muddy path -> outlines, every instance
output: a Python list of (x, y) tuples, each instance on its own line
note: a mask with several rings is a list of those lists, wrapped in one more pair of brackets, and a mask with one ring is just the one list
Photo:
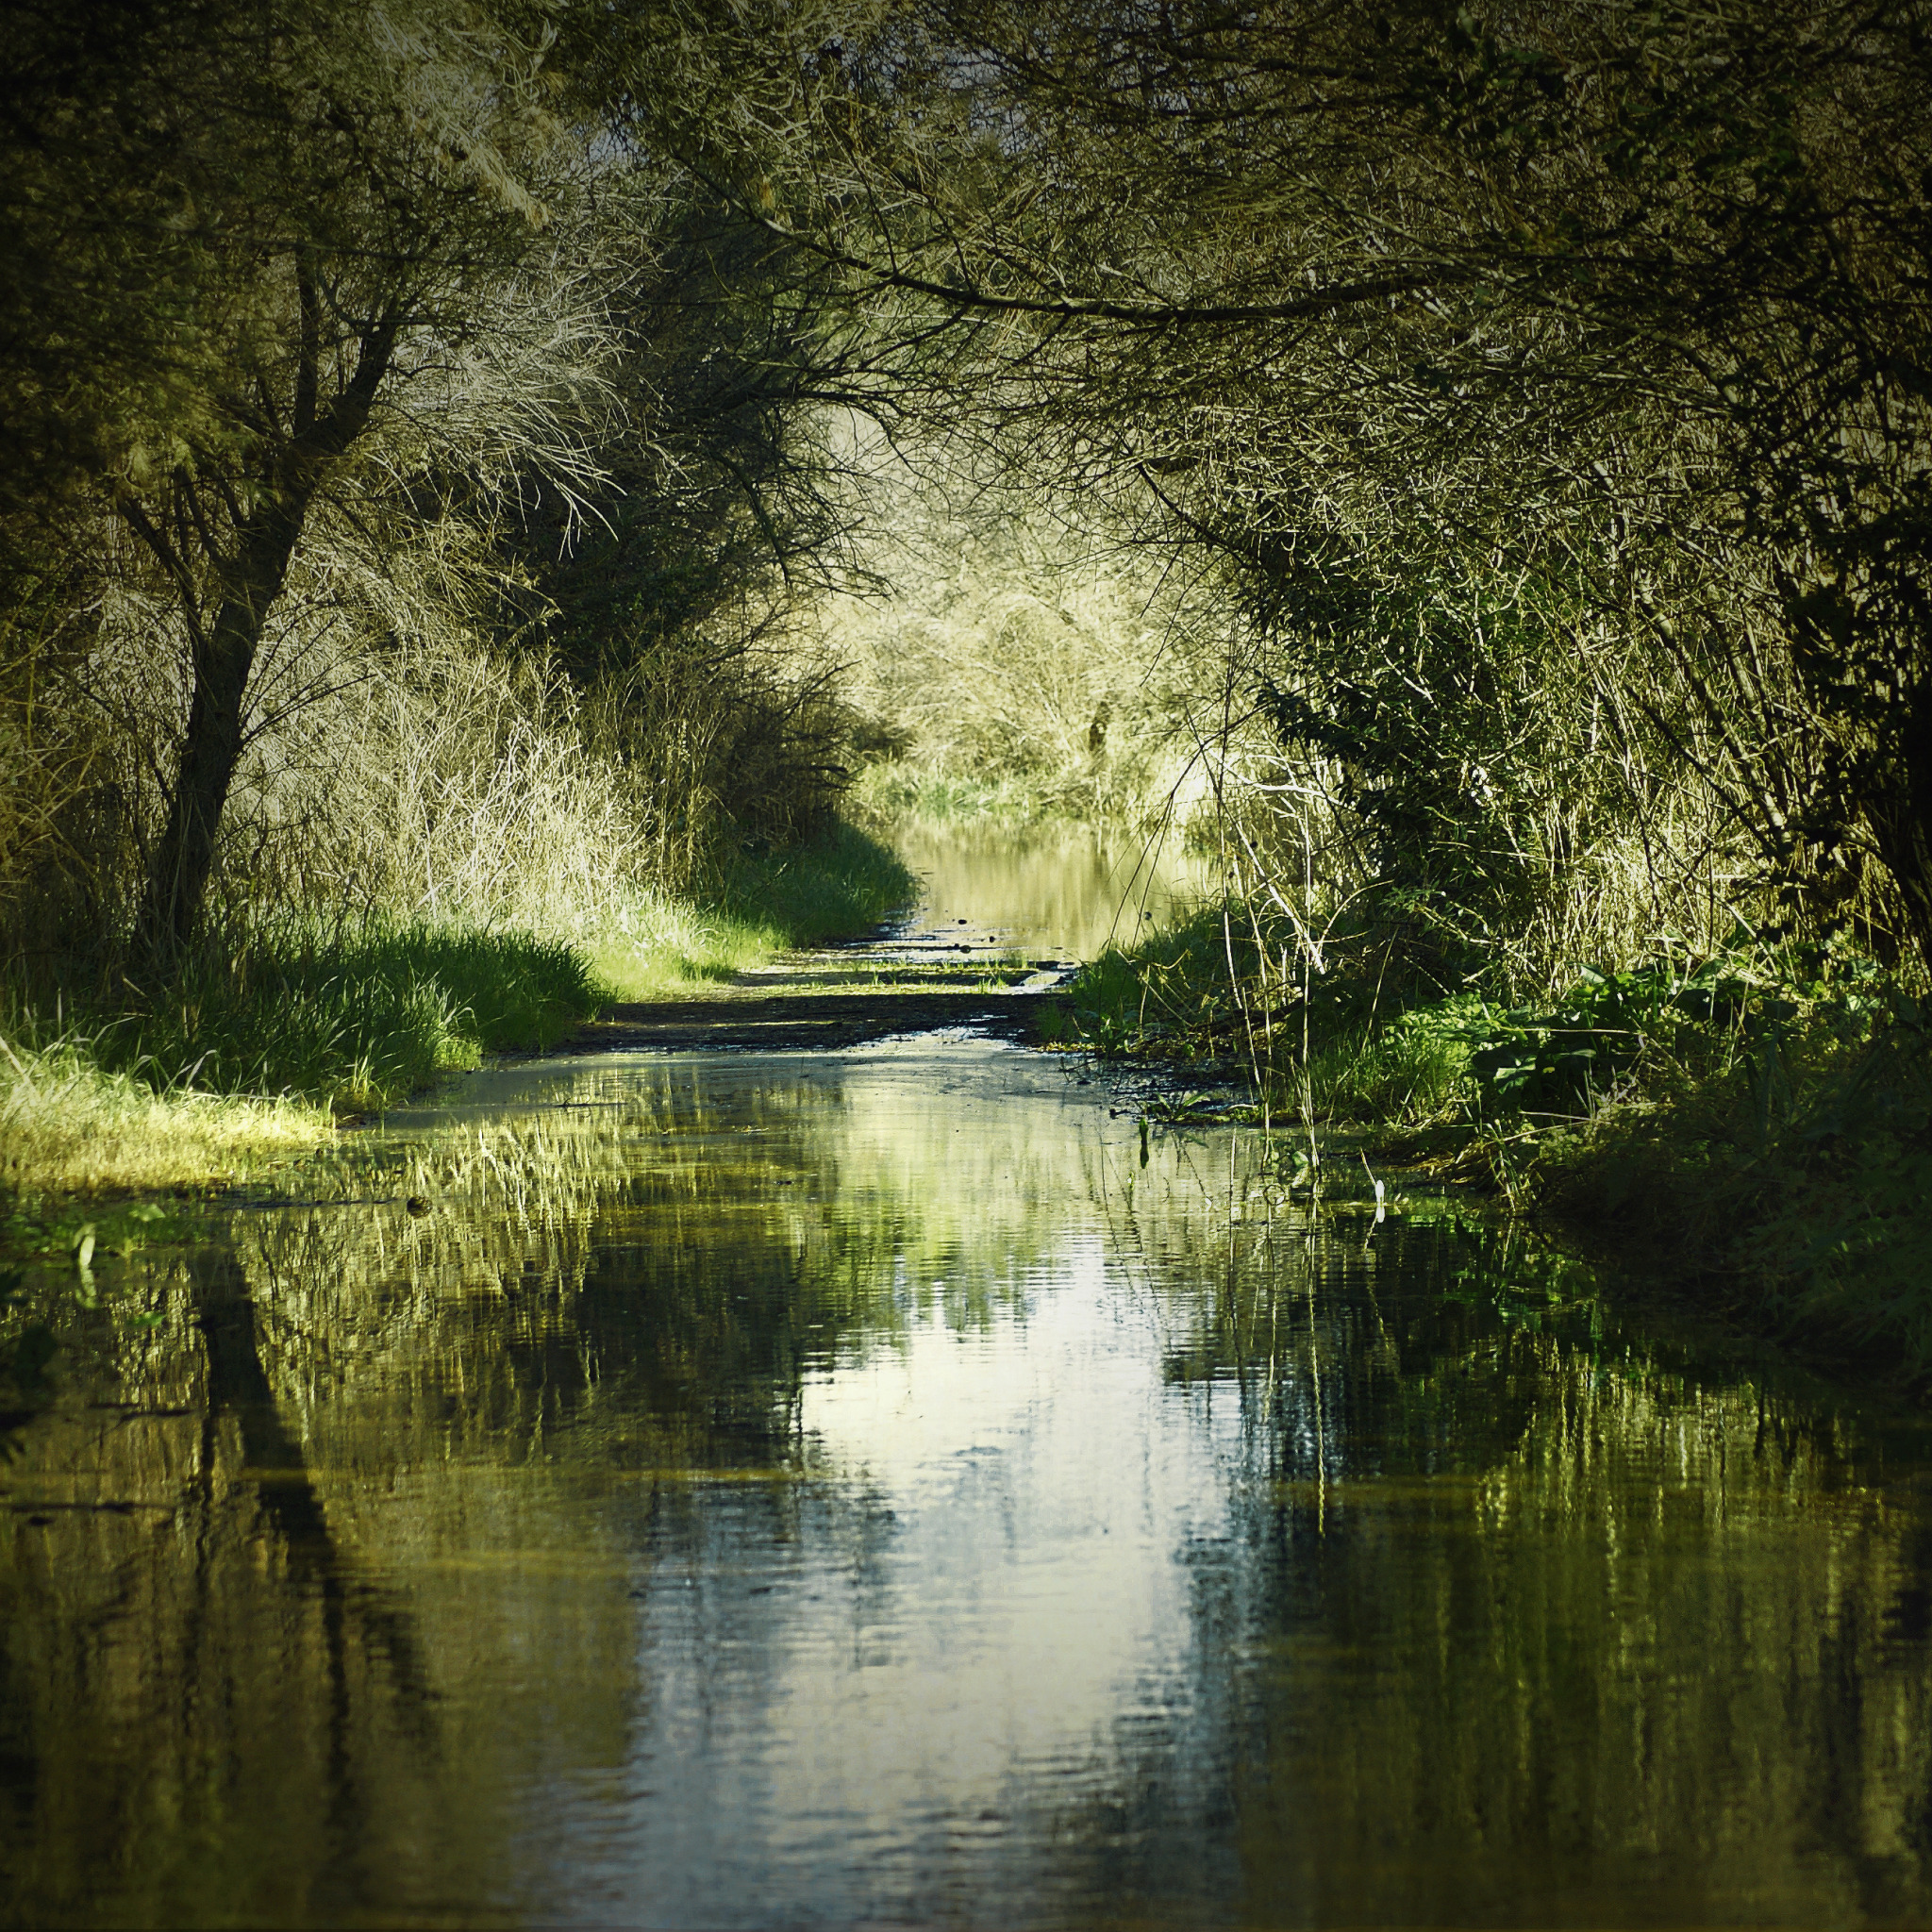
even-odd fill
[(858, 941), (789, 956), (690, 998), (615, 1005), (563, 1043), (559, 1051), (586, 1054), (645, 1048), (677, 1052), (695, 1048), (841, 1049), (898, 1036), (956, 1029), (1021, 1042), (1037, 1040), (1041, 1008), (1054, 1000), (1074, 970), (1070, 959), (1029, 952), (1013, 936), (982, 924), (917, 915)]

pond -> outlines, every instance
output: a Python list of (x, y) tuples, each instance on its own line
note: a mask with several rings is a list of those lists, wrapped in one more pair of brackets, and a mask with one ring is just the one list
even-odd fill
[(1285, 1191), (1252, 1131), (1154, 1131), (1090, 1068), (956, 1028), (827, 1053), (639, 1052), (504, 1065), (355, 1141), (338, 1162), (214, 1219), (199, 1244), (98, 1262), (99, 1306), (66, 1317), (62, 1395), (0, 1465), (0, 1911), (13, 1924), (846, 1925), (1916, 1924), (1932, 1911), (1932, 1441), (1918, 1415), (1860, 1407), (1777, 1369), (1665, 1330), (1581, 1267), (1440, 1201), (1393, 1215)]

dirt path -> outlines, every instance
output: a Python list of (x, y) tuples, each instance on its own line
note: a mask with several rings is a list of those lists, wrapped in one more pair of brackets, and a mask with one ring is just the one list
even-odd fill
[(891, 928), (861, 941), (791, 956), (691, 998), (618, 1005), (586, 1024), (558, 1050), (586, 1053), (643, 1048), (676, 1051), (696, 1048), (841, 1048), (904, 1034), (957, 1028), (1019, 1041), (1036, 1038), (1041, 1009), (1072, 974), (1072, 961), (1015, 955), (999, 934), (959, 924)]

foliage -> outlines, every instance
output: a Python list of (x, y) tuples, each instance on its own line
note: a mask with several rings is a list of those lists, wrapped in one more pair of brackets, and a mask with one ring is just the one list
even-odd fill
[(843, 663), (850, 701), (866, 722), (856, 802), (883, 823), (911, 817), (934, 825), (996, 823), (1014, 828), (1045, 820), (1087, 822), (1108, 832), (1137, 831), (1158, 820), (1186, 822), (1201, 801), (1190, 773), (1200, 744), (1197, 712), (1213, 712), (1224, 616), (1218, 587), (1171, 580), (1161, 559), (1108, 542), (1104, 518), (1061, 519), (1029, 489), (1017, 491), (976, 474), (961, 452), (936, 433), (913, 449), (874, 450), (869, 556), (890, 589), (822, 602), (816, 619), (826, 651)]
[(808, 261), (730, 212), (667, 157), (625, 63), (658, 39), (651, 9), (588, 32), (520, 4), (244, 8), (204, 0), (187, 8), (29, 9), (0, 119), (0, 228), (16, 245), (0, 362), (11, 460), (0, 518), (0, 868), (26, 884), (25, 951), (70, 948), (87, 924), (107, 962), (153, 977), (224, 898), (276, 890), (275, 867), (239, 816), (302, 818), (326, 814), (333, 761), (312, 757), (421, 689), (423, 669), (536, 660), (528, 696), (540, 738), (558, 711), (601, 760), (663, 775), (632, 789), (630, 836), (673, 885), (741, 824), (787, 841), (824, 824), (845, 778), (841, 713), (819, 675), (793, 675), (775, 650), (800, 579), (824, 580), (843, 542), (812, 413), (833, 399), (838, 362)]
[(1641, 1088), (1569, 1128), (1523, 1140), (1504, 1151), (1505, 1179), (1525, 1197), (1572, 1218), (1653, 1242), (1671, 1272), (1722, 1282), (1758, 1316), (1862, 1352), (1886, 1348), (1912, 1374), (1932, 1370), (1932, 1228), (1924, 1183), (1932, 1146), (1932, 1046), (1917, 999), (1895, 986), (1876, 986), (1866, 999), (1754, 997), (1757, 1019), (1732, 1031), (1727, 1051), (1707, 1052), (1702, 1071), (1685, 1055), (1662, 1061)]
[[(1645, 888), (1617, 941), (1666, 928), (1708, 950), (1736, 911), (1812, 936), (1851, 929), (1884, 955), (1932, 941), (1924, 906), (1925, 566), (1926, 81), (1914, 7), (1728, 0), (1702, 9), (1398, 4), (1119, 10), (1005, 0), (888, 10), (808, 56), (806, 32), (751, 13), (709, 71), (743, 95), (765, 167), (749, 178), (718, 169), (741, 212), (837, 262), (857, 314), (896, 312), (953, 342), (958, 415), (1000, 459), (1164, 562), (1205, 552), (1241, 587), (1214, 746), (1235, 781), (1323, 801), (1357, 888), (1390, 875), (1454, 974), (1509, 920), (1532, 926), (1520, 967), (1555, 983), (1600, 869)], [(1270, 771), (1254, 729), (1274, 714), (1277, 762)]]
[(1266, 954), (1213, 911), (1183, 929), (1103, 957), (1074, 979), (1058, 1044), (1161, 1058), (1246, 1077), (1255, 1090), (1249, 1117), (1296, 1128), (1282, 1143), (1288, 1160), (1307, 1133), (1366, 1132), (1379, 1161), (1409, 1162), (1502, 1193), (1513, 1209), (1621, 1238), (1673, 1281), (1696, 1282), (1758, 1320), (1860, 1353), (1889, 1349), (1912, 1375), (1932, 1371), (1932, 1038), (1917, 976), (1881, 967), (1841, 939), (1817, 944), (1748, 939), (1713, 957), (1666, 951), (1620, 973), (1584, 969), (1559, 996), (1508, 1008), (1472, 991), (1434, 997), (1425, 982), (1373, 977), (1374, 948), (1278, 999), (1281, 976), (1260, 970)]

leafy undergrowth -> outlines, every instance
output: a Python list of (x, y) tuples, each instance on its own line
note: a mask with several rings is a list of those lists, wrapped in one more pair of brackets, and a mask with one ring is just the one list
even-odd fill
[(1891, 983), (1857, 990), (1789, 982), (1740, 1002), (1728, 1026), (1641, 1046), (1618, 1084), (1572, 1120), (1493, 1133), (1472, 1153), (1511, 1194), (1571, 1221), (1613, 1228), (1642, 1244), (1651, 1262), (1674, 1274), (1701, 1275), (1766, 1321), (1862, 1352), (1885, 1352), (1913, 1379), (1932, 1375), (1932, 1024), (1914, 992)]
[(1932, 1020), (1916, 981), (1841, 947), (1749, 944), (1717, 959), (1662, 953), (1619, 973), (1587, 968), (1557, 997), (1513, 1006), (1347, 972), (1296, 980), (1215, 911), (1134, 950), (1106, 954), (1076, 977), (1056, 1026), (1057, 1043), (1246, 1077), (1268, 1119), (1285, 1127), (1358, 1130), (1371, 1153), (1500, 1192), (1511, 1207), (1613, 1237), (1653, 1270), (1767, 1326), (1873, 1359), (1911, 1380), (1932, 1379)]

